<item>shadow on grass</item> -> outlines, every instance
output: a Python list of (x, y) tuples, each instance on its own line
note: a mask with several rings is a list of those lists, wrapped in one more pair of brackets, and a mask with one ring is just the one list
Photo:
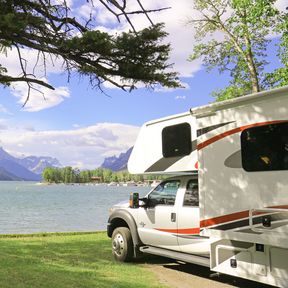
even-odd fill
[(157, 283), (156, 279), (152, 273), (147, 272), (141, 265), (125, 264), (116, 263), (112, 258), (111, 251), (111, 240), (103, 233), (95, 233), (97, 234), (41, 237), (29, 237), (13, 239), (6, 238), (0, 239), (0, 287), (15, 288), (38, 287), (49, 288), (53, 287), (58, 288), (67, 287), (71, 288), (106, 287), (132, 288), (137, 287), (143, 288), (158, 287), (164, 287)]

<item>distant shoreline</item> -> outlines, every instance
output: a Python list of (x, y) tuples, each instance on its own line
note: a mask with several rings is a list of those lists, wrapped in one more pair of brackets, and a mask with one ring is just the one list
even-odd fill
[(136, 183), (137, 182), (108, 182), (110, 183), (102, 182), (92, 182), (80, 183), (76, 182), (66, 183), (62, 182), (58, 183), (52, 182), (41, 182), (33, 180), (0, 180), (0, 182), (9, 183), (13, 182), (20, 183), (27, 183), (32, 182), (35, 184), (33, 185), (42, 186), (60, 185), (75, 186), (100, 186), (98, 185), (113, 187), (153, 187), (157, 186), (160, 182), (160, 180), (155, 180), (147, 182), (142, 182), (140, 181)]
[(62, 183), (64, 182), (58, 183), (40, 182), (35, 183), (35, 185), (44, 186), (54, 185), (58, 185), (79, 186), (79, 185), (84, 186), (98, 186), (100, 185), (112, 187), (151, 187), (156, 184), (160, 182), (158, 181), (150, 183), (140, 182), (142, 183), (137, 183), (119, 182), (121, 183), (116, 182), (104, 183), (105, 182), (95, 183), (91, 182), (83, 183)]

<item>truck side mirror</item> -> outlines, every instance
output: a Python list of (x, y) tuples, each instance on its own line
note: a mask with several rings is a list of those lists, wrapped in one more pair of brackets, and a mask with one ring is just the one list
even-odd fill
[(139, 208), (139, 193), (130, 193), (129, 206), (129, 208)]
[(142, 201), (142, 202), (141, 206), (139, 203), (139, 207), (147, 208), (149, 201), (150, 200), (146, 197), (141, 198), (138, 200)]

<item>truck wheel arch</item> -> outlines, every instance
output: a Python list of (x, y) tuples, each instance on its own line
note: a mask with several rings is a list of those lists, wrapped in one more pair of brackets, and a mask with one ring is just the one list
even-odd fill
[(107, 234), (111, 239), (114, 230), (119, 227), (126, 227), (130, 230), (133, 242), (134, 250), (134, 255), (136, 258), (139, 254), (139, 249), (138, 249), (142, 244), (138, 234), (137, 227), (136, 223), (132, 215), (127, 211), (123, 209), (124, 210), (120, 209), (115, 211), (113, 211), (108, 220)]

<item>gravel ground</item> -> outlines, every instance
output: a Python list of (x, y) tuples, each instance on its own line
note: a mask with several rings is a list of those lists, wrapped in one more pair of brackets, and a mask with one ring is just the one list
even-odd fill
[(251, 281), (246, 280), (239, 278), (226, 275), (219, 274), (212, 271), (208, 268), (196, 265), (179, 262), (171, 261), (169, 259), (154, 257), (153, 255), (151, 259), (152, 260), (146, 259), (144, 266), (148, 269), (155, 273), (160, 282), (172, 288), (226, 288), (230, 287), (253, 288), (270, 288), (273, 286), (266, 285)]

